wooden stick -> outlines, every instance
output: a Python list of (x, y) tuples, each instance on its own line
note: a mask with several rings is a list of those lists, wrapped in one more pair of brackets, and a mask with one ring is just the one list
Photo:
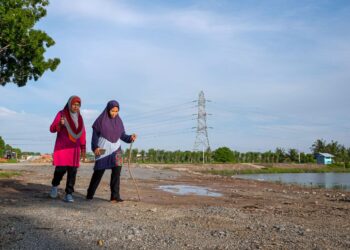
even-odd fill
[(138, 195), (139, 201), (141, 201), (139, 192), (138, 187), (136, 181), (133, 176), (130, 168), (131, 155), (132, 145), (133, 143), (130, 144), (129, 152), (128, 163), (128, 167), (129, 173), (133, 181), (135, 186), (136, 186), (137, 193)]

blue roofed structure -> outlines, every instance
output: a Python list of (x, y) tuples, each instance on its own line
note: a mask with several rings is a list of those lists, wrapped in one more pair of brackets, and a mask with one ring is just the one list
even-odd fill
[(319, 164), (326, 165), (331, 164), (333, 163), (333, 159), (334, 155), (327, 153), (318, 153), (316, 154), (316, 158), (317, 164)]

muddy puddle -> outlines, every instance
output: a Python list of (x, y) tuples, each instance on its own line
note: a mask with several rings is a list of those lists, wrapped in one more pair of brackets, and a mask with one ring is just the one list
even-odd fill
[(221, 193), (215, 192), (212, 190), (208, 188), (204, 187), (187, 185), (162, 185), (157, 188), (163, 191), (168, 192), (179, 195), (193, 195), (204, 196), (215, 197), (219, 197), (223, 196)]

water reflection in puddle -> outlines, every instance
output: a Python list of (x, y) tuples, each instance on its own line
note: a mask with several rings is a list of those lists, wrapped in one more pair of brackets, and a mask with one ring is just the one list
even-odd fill
[(210, 189), (208, 188), (195, 186), (185, 185), (162, 185), (157, 189), (160, 189), (164, 191), (180, 195), (195, 195), (204, 196), (217, 197), (221, 197), (222, 195), (221, 193), (210, 191)]

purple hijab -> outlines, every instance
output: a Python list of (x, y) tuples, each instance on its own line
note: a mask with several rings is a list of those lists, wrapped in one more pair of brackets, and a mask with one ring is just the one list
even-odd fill
[(109, 115), (109, 111), (113, 108), (117, 106), (119, 110), (119, 104), (117, 101), (113, 100), (109, 101), (105, 109), (104, 110), (95, 121), (92, 127), (99, 135), (99, 136), (103, 137), (109, 141), (113, 143), (117, 142), (118, 140), (121, 136), (124, 131), (124, 128), (123, 123), (119, 115), (119, 113), (115, 118), (111, 118)]

